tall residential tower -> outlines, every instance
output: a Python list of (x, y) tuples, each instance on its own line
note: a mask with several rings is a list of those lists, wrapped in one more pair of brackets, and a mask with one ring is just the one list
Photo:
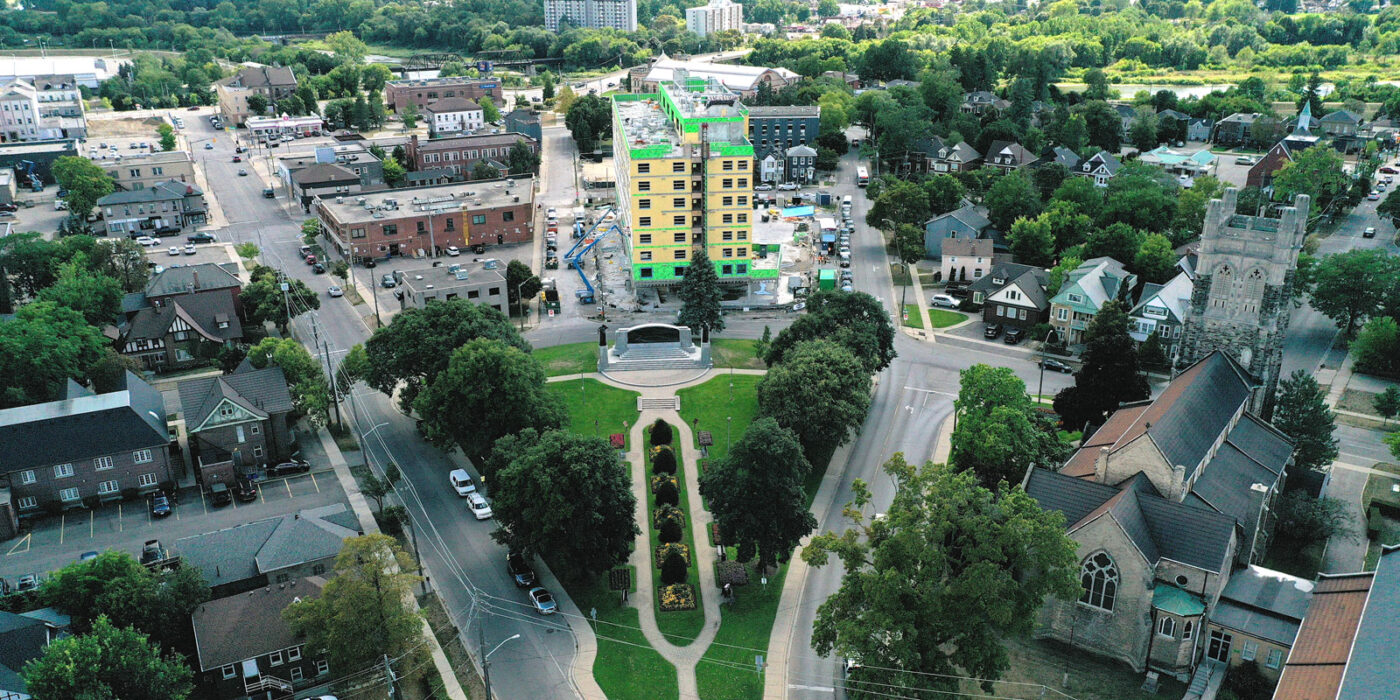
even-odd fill
[(561, 21), (566, 20), (575, 28), (601, 29), (608, 28), (630, 31), (637, 31), (637, 0), (544, 0), (545, 28), (551, 32), (559, 32)]

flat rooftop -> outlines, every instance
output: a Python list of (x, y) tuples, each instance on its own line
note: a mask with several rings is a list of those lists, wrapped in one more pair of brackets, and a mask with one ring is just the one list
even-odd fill
[(0, 154), (52, 153), (57, 152), (77, 151), (76, 142), (70, 139), (60, 140), (10, 143), (0, 144)]
[(616, 125), (622, 129), (622, 135), (627, 147), (634, 152), (638, 149), (646, 149), (646, 154), (639, 157), (655, 158), (676, 155), (682, 144), (680, 137), (669, 118), (661, 109), (660, 102), (652, 95), (649, 99), (637, 100), (626, 100), (614, 99), (614, 108), (616, 116)]
[[(437, 289), (447, 289), (459, 287), (474, 286), (487, 283), (504, 283), (505, 262), (497, 260), (490, 262), (473, 262), (445, 264), (440, 267), (433, 267), (406, 271), (401, 274), (401, 283), (411, 290), (420, 292), (430, 288)], [(487, 264), (493, 264), (494, 268), (488, 268)]]
[(451, 77), (443, 77), (395, 80), (386, 82), (386, 86), (403, 87), (431, 87), (453, 85), (464, 85), (482, 83), (488, 83), (499, 84), (499, 80), (474, 78), (463, 76), (453, 76)]
[(341, 224), (401, 218), (426, 214), (521, 205), (530, 206), (532, 201), (532, 179), (528, 177), (476, 181), (366, 193), (352, 196), (322, 197), (319, 202)]

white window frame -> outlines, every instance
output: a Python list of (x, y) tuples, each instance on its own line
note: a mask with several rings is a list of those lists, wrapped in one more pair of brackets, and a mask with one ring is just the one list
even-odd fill
[(300, 661), (302, 657), (302, 646), (295, 646), (287, 650), (287, 660), (290, 662)]
[(36, 483), (36, 474), (34, 470), (25, 470), (20, 473), (20, 485), (26, 485)]
[(1175, 639), (1176, 625), (1176, 619), (1165, 615), (1158, 619), (1156, 631), (1159, 636)]
[(101, 456), (93, 459), (94, 471), (102, 471), (114, 468), (114, 463), (111, 456)]
[(235, 678), (237, 674), (237, 670), (235, 665), (230, 664), (222, 667), (222, 675), (223, 679), (227, 680)]
[(72, 463), (57, 464), (53, 467), (55, 479), (68, 478), (74, 476), (74, 467)]
[(141, 487), (154, 486), (158, 484), (157, 475), (154, 473), (139, 474), (138, 481), (138, 486)]
[(269, 653), (269, 662), (270, 666), (279, 666), (285, 663), (282, 650), (280, 650)]
[(1274, 648), (1276, 649), (1270, 649), (1267, 658), (1265, 665), (1267, 668), (1274, 669), (1279, 668), (1282, 664), (1284, 655), (1282, 650)]
[(98, 495), (107, 495), (117, 493), (120, 491), (119, 481), (115, 480), (109, 480), (98, 483)]
[(133, 460), (135, 464), (144, 464), (153, 461), (153, 455), (151, 450), (146, 449), (144, 450), (138, 450), (133, 452)]
[(1065, 321), (1069, 320), (1068, 309), (1066, 308), (1061, 308), (1057, 310), (1056, 319), (1060, 321)]
[(299, 666), (294, 666), (289, 669), (290, 680), (294, 682), (299, 682), (305, 679), (303, 669)]
[(64, 502), (70, 502), (81, 501), (81, 496), (78, 488), (74, 487), (61, 489), (59, 493), (60, 500)]
[(38, 507), (37, 498), (33, 496), (26, 496), (18, 498), (17, 505), (20, 510), (34, 509)]
[(1241, 659), (1245, 661), (1253, 661), (1257, 656), (1258, 646), (1258, 642), (1246, 639), (1242, 641), (1240, 651)]
[(315, 662), (318, 676), (327, 674), (329, 671), (329, 667), (328, 662), (324, 659), (317, 659)]

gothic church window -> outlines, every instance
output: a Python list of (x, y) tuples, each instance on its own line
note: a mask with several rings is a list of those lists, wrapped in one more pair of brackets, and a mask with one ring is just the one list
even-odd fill
[(1235, 279), (1234, 273), (1231, 267), (1227, 265), (1223, 265), (1214, 272), (1212, 278), (1209, 299), (1211, 308), (1222, 309), (1226, 307), (1226, 303), (1234, 290), (1232, 289)]
[(1081, 568), (1081, 585), (1083, 589), (1079, 602), (1108, 611), (1113, 611), (1116, 598), (1116, 592), (1119, 581), (1119, 574), (1111, 558), (1104, 552), (1100, 552), (1085, 560)]

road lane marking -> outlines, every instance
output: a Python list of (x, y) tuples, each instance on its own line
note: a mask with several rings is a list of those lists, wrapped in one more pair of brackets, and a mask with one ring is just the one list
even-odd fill
[(310, 474), (311, 479), (316, 490), (316, 493), (319, 494), (320, 492), (319, 488), (319, 484), (314, 474)]
[(952, 398), (957, 399), (958, 395), (952, 393), (910, 386), (904, 386), (905, 390), (921, 392), (931, 394), (935, 394)]
[[(19, 553), (21, 554), (29, 552), (32, 538), (32, 533), (27, 533), (9, 549), (6, 554), (7, 556)], [(21, 552), (16, 552), (22, 544), (25, 549)]]
[(822, 686), (813, 686), (790, 684), (788, 685), (789, 690), (806, 691), (829, 693), (834, 693), (834, 687)]
[(290, 486), (290, 479), (284, 479), (283, 482), (286, 489), (290, 498), (295, 498)]

